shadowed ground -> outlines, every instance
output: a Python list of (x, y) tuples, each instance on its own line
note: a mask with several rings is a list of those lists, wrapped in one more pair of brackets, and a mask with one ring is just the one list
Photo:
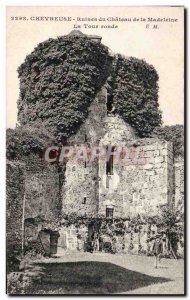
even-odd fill
[(149, 285), (166, 282), (169, 280), (165, 278), (149, 276), (142, 273), (129, 270), (116, 265), (111, 263), (94, 261), (79, 261), (81, 262), (49, 263), (41, 263), (40, 265), (44, 268), (45, 276), (42, 281), (42, 285), (35, 288), (35, 292), (40, 293), (44, 291), (52, 293), (75, 294), (100, 294), (121, 293), (125, 292)]
[(33, 293), (48, 294), (133, 294), (150, 294), (155, 295), (162, 294), (166, 295), (173, 294), (183, 295), (184, 291), (184, 260), (166, 259), (162, 259), (159, 270), (154, 268), (154, 257), (123, 254), (119, 255), (114, 255), (106, 253), (82, 253), (69, 251), (58, 257), (50, 258), (43, 258), (34, 262), (45, 270), (45, 276), (42, 281), (41, 286), (35, 286)]

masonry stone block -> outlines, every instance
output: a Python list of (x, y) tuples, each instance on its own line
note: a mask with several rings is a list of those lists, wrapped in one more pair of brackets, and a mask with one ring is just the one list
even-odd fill
[(153, 169), (153, 164), (146, 164), (144, 167), (145, 170), (148, 170)]
[(154, 157), (158, 157), (160, 154), (160, 150), (155, 150), (154, 153)]
[(149, 145), (145, 146), (145, 151), (150, 151), (153, 150), (151, 151), (157, 150), (157, 145), (155, 144), (151, 144), (153, 145)]
[(149, 158), (154, 157), (154, 151), (150, 151), (152, 150), (148, 151), (145, 151), (143, 156), (146, 158)]
[(157, 156), (159, 157), (155, 157), (155, 164), (157, 164), (158, 162), (158, 164), (163, 162), (164, 160), (163, 156)]

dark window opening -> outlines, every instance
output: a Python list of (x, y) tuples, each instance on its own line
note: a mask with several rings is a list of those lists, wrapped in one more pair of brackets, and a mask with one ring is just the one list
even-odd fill
[(109, 149), (110, 151), (110, 156), (108, 150), (108, 146), (107, 148), (107, 153), (109, 156), (109, 161), (108, 159), (106, 162), (106, 175), (113, 175), (113, 164), (114, 152), (113, 154), (115, 147), (111, 147), (111, 149)]
[(83, 200), (82, 204), (86, 204), (86, 197), (84, 197)]
[[(85, 133), (84, 140), (86, 144), (87, 141), (87, 135)], [(87, 164), (86, 159), (85, 157), (84, 164), (84, 168), (86, 168)]]
[(106, 102), (107, 106), (107, 114), (113, 113), (114, 109), (113, 102), (113, 96), (109, 94), (107, 94), (107, 104)]
[(113, 216), (114, 208), (106, 208), (106, 217), (110, 217), (113, 218)]

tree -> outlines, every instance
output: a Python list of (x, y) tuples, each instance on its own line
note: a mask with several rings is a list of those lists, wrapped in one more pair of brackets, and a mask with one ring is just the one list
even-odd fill
[(52, 146), (56, 142), (54, 138), (50, 133), (44, 126), (43, 123), (38, 121), (39, 122), (36, 122), (31, 125), (26, 124), (25, 126), (19, 126), (14, 129), (9, 128), (8, 130), (7, 128), (6, 141), (6, 150), (7, 158), (10, 160), (23, 160), (27, 157), (33, 154), (34, 155), (40, 155), (46, 146), (47, 147), (48, 145)]
[(175, 256), (177, 252), (177, 243), (179, 240), (180, 236), (184, 234), (184, 230), (182, 225), (181, 227), (180, 223), (184, 221), (183, 220), (184, 217), (180, 210), (173, 209), (168, 205), (161, 207), (161, 214), (159, 218), (156, 218), (156, 222), (159, 229), (161, 231), (165, 232), (167, 237), (168, 237), (168, 249), (171, 250), (172, 254)]
[(184, 157), (184, 126), (182, 125), (174, 125), (170, 126), (156, 127), (152, 133), (152, 137), (156, 137), (160, 139), (163, 139), (169, 142), (172, 142), (173, 144), (174, 156), (176, 157), (180, 156)]

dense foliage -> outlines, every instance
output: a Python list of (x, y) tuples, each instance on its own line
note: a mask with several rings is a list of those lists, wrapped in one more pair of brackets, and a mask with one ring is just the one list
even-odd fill
[(113, 102), (115, 106), (115, 110), (122, 116), (125, 121), (135, 128), (140, 137), (145, 137), (149, 136), (153, 129), (157, 126), (161, 125), (161, 112), (159, 111), (158, 96), (158, 75), (156, 71), (153, 66), (148, 64), (144, 61), (132, 57), (128, 58), (123, 57), (120, 55), (118, 55), (115, 65), (115, 69), (113, 74), (113, 78), (111, 83), (113, 87)]
[(67, 137), (71, 134), (76, 132), (78, 127), (87, 117), (88, 107), (98, 91), (105, 82), (109, 73), (109, 69), (111, 65), (111, 58), (109, 55), (107, 47), (101, 44), (91, 40), (84, 35), (77, 36), (70, 35), (59, 37), (56, 39), (51, 39), (39, 44), (31, 54), (26, 57), (25, 61), (20, 67), (18, 71), (20, 79), (20, 97), (18, 103), (18, 111), (19, 121), (23, 124), (33, 122), (39, 119), (42, 120), (45, 126), (50, 129), (53, 134), (60, 139)]
[(54, 138), (50, 134), (44, 127), (43, 124), (38, 122), (38, 123), (33, 124), (33, 126), (28, 125), (16, 127), (15, 129), (7, 129), (6, 142), (6, 148), (7, 158), (11, 160), (13, 159), (22, 160), (26, 157), (32, 154), (36, 155), (40, 155), (44, 148), (53, 143), (54, 143)]
[(152, 134), (152, 137), (158, 137), (159, 139), (163, 139), (169, 142), (172, 142), (173, 144), (174, 155), (175, 157), (180, 156), (184, 157), (184, 126), (182, 125), (174, 125), (170, 126), (167, 126), (155, 128), (155, 129)]
[[(166, 247), (168, 248), (165, 254), (162, 254), (173, 258), (177, 254), (178, 248), (178, 243), (184, 235), (184, 229), (182, 223), (184, 217), (180, 210), (171, 210), (171, 208), (167, 205), (162, 207), (159, 214), (155, 216), (149, 217), (151, 216), (139, 215), (139, 214), (130, 218), (124, 218), (120, 217), (112, 218), (107, 218), (103, 215), (95, 216), (90, 215), (84, 216), (74, 213), (67, 215), (63, 214), (60, 224), (67, 227), (74, 225), (77, 229), (82, 225), (88, 226), (89, 224), (93, 224), (98, 231), (100, 236), (106, 236), (110, 238), (110, 241), (114, 241), (115, 238), (120, 237), (127, 237), (128, 241), (130, 237), (129, 249), (124, 250), (133, 253), (135, 240), (134, 239), (134, 234), (138, 239), (138, 253), (143, 254), (152, 255), (151, 244), (154, 239), (155, 235), (151, 231), (151, 226), (155, 225), (163, 239), (165, 234), (168, 240)], [(145, 243), (142, 240), (142, 236), (145, 230), (147, 230), (147, 241), (146, 239), (147, 247), (147, 251), (143, 250), (142, 243)]]
[[(44, 151), (48, 146), (52, 146), (55, 142), (54, 138), (49, 133), (43, 126), (41, 123), (36, 123), (31, 126), (30, 125), (20, 126), (15, 129), (7, 129), (7, 159), (20, 162), (20, 161), (24, 162), (27, 169), (34, 172), (34, 174), (31, 173), (27, 182), (27, 188), (25, 192), (33, 212), (36, 212), (36, 215), (40, 214), (45, 216), (45, 218), (51, 220), (57, 217), (61, 210), (62, 204), (62, 187), (65, 177), (65, 165), (57, 163), (53, 164), (48, 164), (44, 163)], [(7, 175), (7, 185), (9, 185), (9, 178)], [(42, 192), (45, 199), (42, 202)], [(42, 205), (46, 201), (47, 205)], [(39, 171), (40, 175), (37, 175)]]
[(121, 223), (127, 220), (128, 220), (128, 218), (124, 218), (118, 217), (114, 218), (106, 217), (103, 215), (101, 215), (95, 216), (91, 214), (85, 215), (81, 215), (78, 213), (70, 213), (69, 215), (64, 213), (62, 215), (62, 225), (69, 226), (73, 224), (75, 224), (76, 227), (80, 227), (82, 225), (88, 225), (91, 223), (96, 223), (99, 227), (103, 222), (110, 223), (110, 222), (113, 223), (114, 222), (116, 224)]
[(21, 254), (22, 236), (22, 214), (23, 208), (24, 186), (24, 168), (22, 163), (17, 162), (16, 164), (8, 163), (6, 171), (7, 173), (7, 179), (6, 184), (7, 182), (6, 195), (7, 195), (6, 200), (6, 238), (7, 268), (8, 272), (15, 270), (18, 266), (19, 262), (17, 257)]
[(87, 118), (89, 106), (99, 89), (108, 81), (116, 112), (120, 114), (126, 122), (133, 126), (141, 137), (148, 136), (153, 129), (161, 124), (161, 116), (158, 106), (158, 76), (153, 66), (147, 64), (145, 61), (134, 58), (125, 58), (120, 55), (115, 56), (115, 60), (109, 53), (108, 49), (102, 44), (89, 39), (85, 34), (61, 36), (56, 39), (50, 39), (38, 45), (31, 54), (26, 57), (25, 61), (18, 70), (20, 81), (20, 97), (18, 103), (18, 116), (21, 124), (28, 124), (37, 120), (41, 120), (46, 128), (47, 128), (60, 140), (64, 139), (76, 132), (82, 122)]
[(154, 221), (156, 224), (159, 230), (165, 232), (168, 239), (169, 249), (170, 249), (172, 253), (170, 254), (174, 255), (177, 253), (178, 245), (177, 243), (180, 241), (181, 237), (184, 237), (184, 224), (183, 226), (184, 219), (184, 215), (181, 211), (176, 209), (174, 210), (173, 211), (169, 205), (165, 205), (167, 206), (162, 207), (160, 216), (156, 216), (154, 217)]

